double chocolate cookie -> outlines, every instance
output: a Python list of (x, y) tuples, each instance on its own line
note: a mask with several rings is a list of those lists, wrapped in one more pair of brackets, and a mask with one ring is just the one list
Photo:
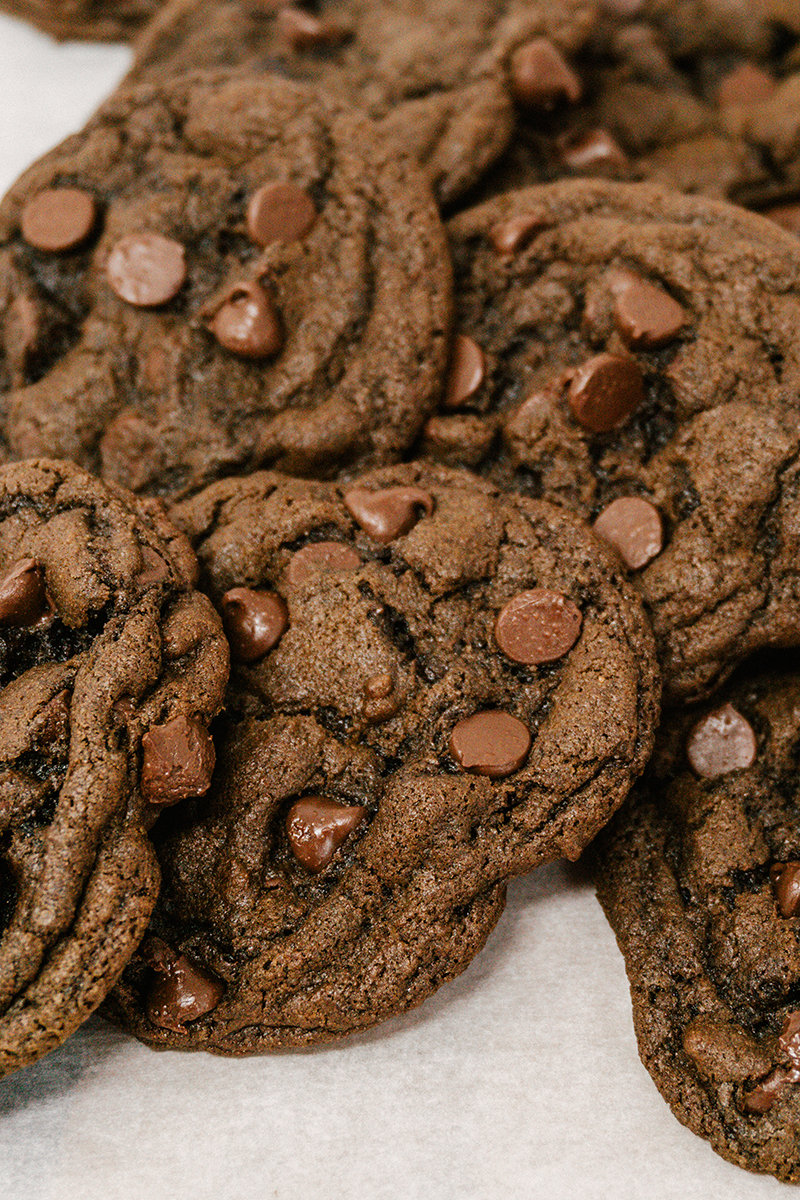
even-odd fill
[(512, 193), (455, 217), (449, 226), (456, 268), (457, 338), (442, 410), (427, 426), (421, 449), (442, 461), (473, 466), (506, 484), (561, 503), (598, 523), (598, 532), (615, 544), (630, 568), (653, 619), (668, 698), (701, 698), (744, 657), (762, 645), (800, 644), (800, 434), (797, 421), (800, 363), (796, 330), (800, 321), (800, 243), (771, 222), (723, 203), (671, 193), (653, 186), (571, 181)]
[(797, 817), (797, 763), (800, 750), (800, 675), (795, 671), (740, 679), (700, 716), (675, 716), (663, 729), (653, 768), (602, 836), (595, 852), (597, 892), (625, 957), (631, 987), (635, 1027), (642, 1060), (679, 1119), (710, 1142), (719, 1154), (742, 1166), (795, 1182), (800, 1180), (800, 840)]
[(587, 0), (434, 0), (420, 6), (415, 0), (321, 0), (307, 6), (269, 0), (172, 0), (140, 39), (131, 79), (160, 79), (200, 65), (239, 69), (249, 74), (275, 73), (319, 85), (324, 91), (370, 114), (384, 133), (404, 146), (423, 166), (440, 201), (451, 202), (474, 184), (504, 149), (514, 128), (515, 106), (542, 112), (576, 99), (581, 89), (566, 59), (586, 40), (595, 20), (594, 6)]
[(331, 1040), (413, 1006), (470, 962), (501, 913), (505, 878), (565, 854), (574, 859), (622, 800), (648, 758), (657, 714), (658, 683), (648, 623), (614, 559), (578, 520), (551, 505), (507, 495), (465, 473), (412, 465), (390, 468), (336, 487), (264, 473), (215, 485), (173, 511), (198, 551), (203, 583), (223, 616), (235, 659), (224, 719), (214, 730), (221, 758), (208, 796), (170, 815), (155, 833), (165, 881), (150, 933), (110, 1000), (109, 1012), (149, 1044), (241, 1054)]
[(284, 80), (203, 74), (116, 94), (84, 129), (31, 167), (0, 205), (0, 386), (5, 392), (2, 428), (6, 453), (14, 457), (45, 453), (72, 459), (139, 492), (182, 494), (220, 476), (271, 462), (299, 472), (330, 474), (343, 462), (373, 464), (394, 460), (413, 438), (440, 390), (450, 317), (450, 266), (438, 214), (417, 169), (361, 118), (334, 102)]
[(145, 830), (165, 807), (206, 791), (215, 757), (207, 724), (221, 707), (228, 671), (228, 650), (218, 616), (206, 598), (193, 590), (197, 564), (188, 545), (155, 504), (102, 485), (73, 465), (41, 460), (0, 469), (0, 1076), (26, 1065), (61, 1043), (105, 997), (144, 932), (159, 886), (159, 869)]
[(152, 16), (161, 5), (162, 0), (0, 0), (0, 8), (15, 17), (29, 21), (58, 40), (81, 39), (100, 41), (129, 41)]

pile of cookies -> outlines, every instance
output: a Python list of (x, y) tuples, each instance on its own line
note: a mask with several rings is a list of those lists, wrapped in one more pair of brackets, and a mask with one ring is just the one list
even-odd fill
[(677, 1116), (734, 1163), (800, 1181), (800, 422), (800, 0), (436, 0), (320, 0), (306, 8), (276, 0), (7, 0), (2, 6), (59, 36), (136, 37), (133, 70), (84, 128), (29, 168), (0, 204), (0, 1074), (29, 1064), (61, 1043), (96, 1007), (150, 1045), (241, 1055), (332, 1041), (416, 1005), (469, 964), (502, 914), (507, 879), (562, 856), (587, 855), (629, 969), (640, 1054)]

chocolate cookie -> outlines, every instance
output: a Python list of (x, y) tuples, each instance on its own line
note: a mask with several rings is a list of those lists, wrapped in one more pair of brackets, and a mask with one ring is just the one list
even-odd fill
[(72, 459), (141, 492), (178, 495), (222, 475), (272, 462), (307, 473), (332, 473), (340, 463), (392, 461), (410, 443), (440, 389), (450, 315), (450, 268), (443, 231), (429, 193), (415, 168), (360, 117), (300, 86), (275, 78), (251, 79), (202, 74), (116, 94), (83, 130), (43, 158), (22, 177), (0, 206), (0, 385), (5, 389), (3, 430), (7, 452), (15, 456), (48, 453)]
[(319, 85), (325, 92), (367, 112), (386, 133), (408, 149), (423, 166), (440, 201), (450, 202), (475, 183), (506, 146), (513, 128), (515, 104), (541, 112), (575, 100), (580, 90), (566, 58), (585, 41), (594, 21), (594, 6), (587, 0), (432, 0), (422, 6), (414, 0), (321, 0), (307, 7), (269, 0), (173, 0), (141, 37), (131, 79), (157, 78), (191, 69), (197, 64), (280, 74)]
[(42, 460), (0, 468), (0, 1076), (28, 1064), (61, 1043), (105, 997), (144, 932), (159, 886), (158, 866), (145, 830), (165, 807), (205, 791), (209, 784), (215, 753), (206, 725), (221, 707), (228, 670), (228, 650), (219, 619), (207, 599), (193, 590), (196, 562), (188, 545), (156, 504), (104, 486), (73, 465)]
[(626, 559), (653, 619), (668, 698), (701, 698), (745, 656), (764, 644), (800, 644), (800, 434), (797, 421), (800, 360), (796, 330), (800, 321), (800, 243), (777, 226), (739, 208), (642, 185), (570, 181), (507, 195), (454, 218), (449, 227), (456, 268), (457, 341), (442, 411), (427, 424), (422, 450), (440, 460), (477, 467), (503, 483), (558, 502), (592, 519)]
[(162, 0), (0, 0), (0, 8), (15, 17), (29, 21), (57, 40), (80, 39), (99, 41), (129, 41), (154, 14), (161, 5)]
[(676, 715), (662, 732), (654, 767), (600, 839), (595, 856), (598, 895), (625, 957), (633, 1001), (634, 1022), (642, 1060), (679, 1120), (710, 1141), (716, 1152), (742, 1166), (796, 1182), (800, 1180), (800, 1006), (800, 838), (797, 819), (797, 762), (800, 751), (800, 675), (795, 670), (737, 680), (701, 715)]
[(220, 763), (209, 795), (171, 819), (157, 838), (165, 885), (150, 928), (153, 936), (127, 970), (110, 1003), (115, 1017), (150, 1044), (241, 1054), (331, 1040), (413, 1006), (468, 964), (501, 914), (504, 878), (565, 854), (574, 859), (625, 795), (650, 752), (658, 692), (650, 633), (632, 589), (621, 579), (614, 559), (578, 520), (550, 505), (507, 495), (465, 473), (411, 466), (393, 467), (336, 487), (264, 473), (214, 485), (173, 512), (198, 549), (203, 582), (223, 616), (235, 659), (225, 718), (219, 728)]

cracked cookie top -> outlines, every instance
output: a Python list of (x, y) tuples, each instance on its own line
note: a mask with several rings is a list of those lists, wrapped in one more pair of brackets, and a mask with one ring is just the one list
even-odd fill
[(215, 756), (207, 724), (221, 707), (228, 670), (228, 650), (218, 616), (206, 598), (194, 590), (196, 562), (188, 545), (157, 504), (103, 485), (72, 464), (43, 460), (0, 468), (0, 1075), (27, 1064), (61, 1043), (104, 998), (143, 933), (158, 890), (159, 869), (145, 830), (164, 808), (207, 789)]
[(800, 320), (800, 243), (771, 222), (723, 203), (669, 192), (653, 186), (571, 181), (508, 194), (456, 217), (449, 224), (456, 272), (457, 344), (441, 411), (427, 423), (421, 449), (441, 461), (468, 465), (530, 494), (559, 502), (591, 519), (627, 560), (653, 621), (668, 699), (703, 697), (745, 656), (762, 645), (800, 642), (798, 557), (800, 352), (795, 331)]
[[(326, 1040), (375, 1022), (417, 1002), (469, 962), (500, 913), (503, 879), (564, 854), (575, 857), (618, 805), (648, 758), (657, 711), (658, 683), (649, 628), (636, 598), (611, 556), (579, 520), (547, 504), (508, 495), (466, 473), (407, 464), (334, 486), (264, 474), (214, 485), (172, 513), (197, 549), (203, 585), (220, 610), (233, 647), (234, 665), (224, 719), (216, 729), (221, 761), (208, 796), (170, 819), (157, 839), (165, 886), (151, 925), (155, 948), (146, 943), (113, 995), (113, 1012), (138, 1035), (153, 1044), (198, 1046), (233, 1054)], [(216, 979), (215, 1003), (198, 1014), (186, 972)], [(192, 1015), (181, 1021), (182, 996)]]
[(268, 463), (311, 474), (330, 474), (342, 463), (376, 464), (396, 458), (414, 436), (440, 389), (450, 314), (450, 267), (439, 217), (419, 172), (359, 116), (286, 80), (202, 74), (119, 93), (77, 134), (40, 160), (14, 186), (0, 207), (0, 386), (6, 393), (2, 431), (7, 453), (17, 457), (44, 453), (72, 459), (141, 493), (179, 495), (221, 476)]

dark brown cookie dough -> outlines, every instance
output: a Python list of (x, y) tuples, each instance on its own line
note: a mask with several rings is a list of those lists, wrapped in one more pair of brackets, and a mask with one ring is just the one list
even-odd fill
[(193, 589), (197, 565), (189, 546), (156, 504), (103, 485), (73, 465), (42, 460), (0, 468), (0, 1076), (28, 1064), (61, 1043), (106, 996), (143, 933), (159, 887), (159, 869), (145, 830), (166, 806), (202, 793), (209, 785), (214, 752), (207, 726), (222, 704), (228, 668), (228, 651), (219, 620), (208, 600)]
[(182, 494), (224, 474), (269, 463), (308, 473), (330, 474), (343, 462), (390, 462), (409, 444), (440, 390), (450, 313), (450, 269), (444, 236), (433, 202), (416, 168), (360, 117), (302, 87), (276, 78), (248, 79), (202, 74), (116, 94), (83, 130), (39, 161), (12, 189), (0, 208), (0, 387), (5, 390), (3, 430), (6, 452), (16, 457), (44, 453), (67, 457), (141, 493)]
[(390, 468), (337, 487), (264, 473), (215, 485), (173, 512), (198, 550), (203, 584), (218, 605), (236, 650), (225, 718), (216, 729), (221, 761), (208, 796), (175, 816), (157, 839), (165, 886), (150, 929), (161, 942), (145, 943), (110, 1002), (114, 1016), (150, 1044), (241, 1054), (330, 1040), (411, 1007), (468, 964), (501, 913), (504, 878), (565, 854), (574, 859), (625, 795), (650, 752), (658, 692), (651, 637), (637, 600), (610, 556), (577, 519), (549, 505), (502, 493), (467, 474), (410, 465)]
[(0, 9), (15, 17), (31, 22), (43, 31), (58, 40), (79, 39), (98, 41), (130, 41), (162, 5), (162, 0), (0, 0)]
[(800, 1178), (797, 1132), (800, 1121), (800, 837), (797, 819), (797, 763), (800, 750), (800, 677), (793, 666), (791, 673), (766, 673), (736, 681), (705, 712), (673, 717), (662, 731), (653, 766), (593, 850), (598, 895), (624, 954), (631, 987), (635, 1028), (642, 1060), (678, 1118), (733, 1163), (796, 1183)]
[(325, 92), (363, 110), (421, 162), (440, 201), (452, 201), (475, 183), (506, 146), (513, 128), (515, 104), (541, 111), (575, 100), (578, 88), (567, 59), (586, 39), (595, 19), (594, 5), (584, 0), (430, 0), (423, 6), (412, 0), (322, 0), (309, 7), (255, 0), (172, 0), (141, 38), (130, 79), (163, 79), (166, 74), (182, 72), (200, 65), (282, 74), (319, 85)]
[[(656, 509), (641, 529), (629, 510), (622, 547), (653, 620), (668, 698), (701, 698), (746, 655), (763, 645), (800, 643), (800, 480), (797, 396), (800, 389), (800, 251), (798, 241), (771, 222), (723, 203), (671, 193), (653, 186), (570, 181), (507, 195), (454, 218), (449, 226), (456, 270), (456, 328), (471, 344), (457, 356), (444, 406), (427, 426), (421, 450), (442, 460), (476, 467), (504, 483), (559, 502), (595, 521), (615, 500), (643, 500)], [(620, 527), (619, 511), (604, 519)]]

